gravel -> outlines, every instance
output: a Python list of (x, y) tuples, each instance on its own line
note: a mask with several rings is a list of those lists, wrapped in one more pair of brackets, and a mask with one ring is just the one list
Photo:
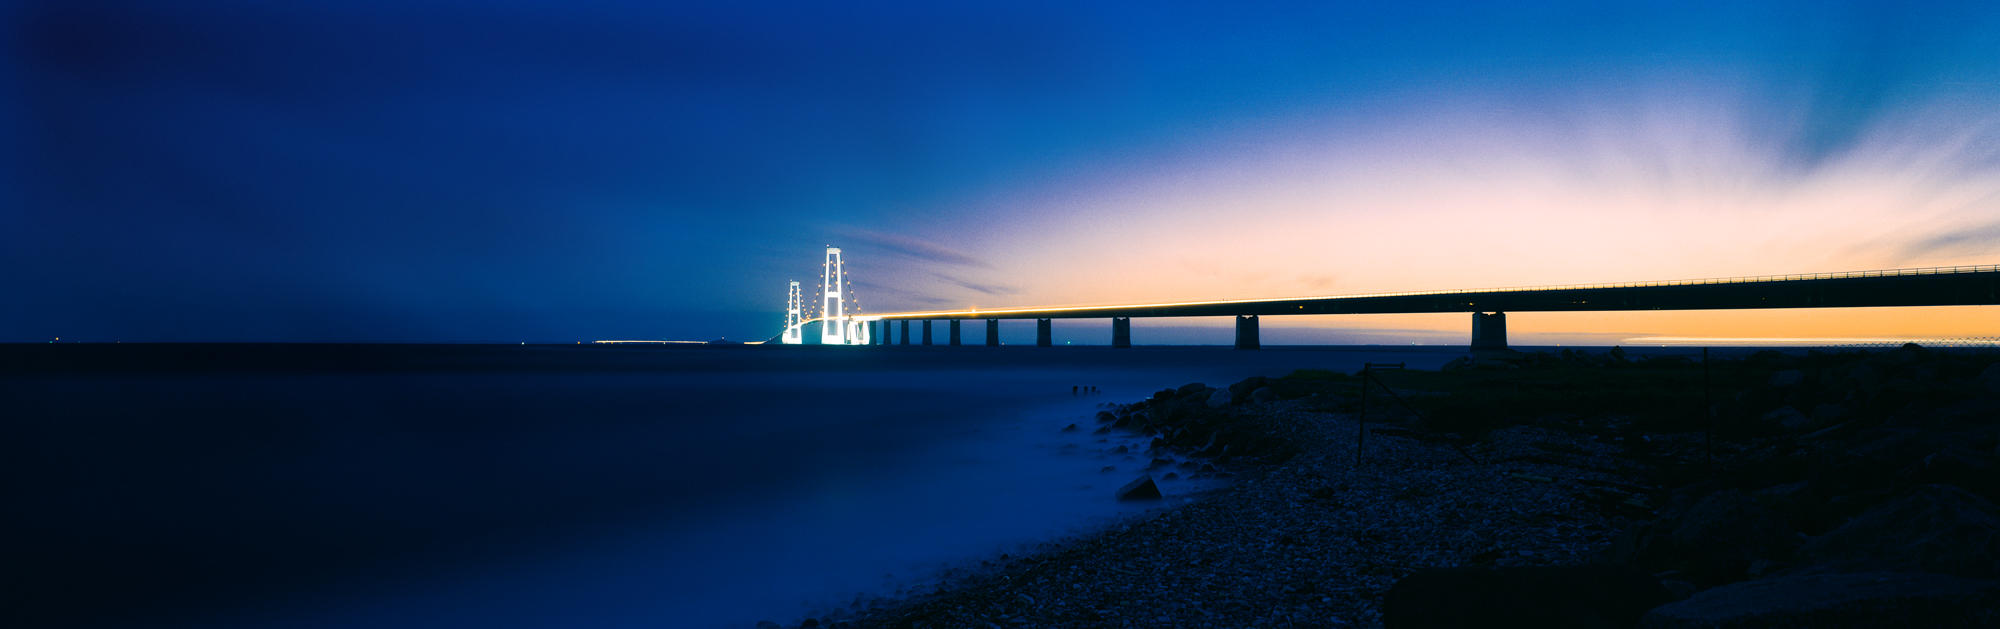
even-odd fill
[(1361, 465), (1356, 465), (1356, 419), (1350, 415), (1305, 410), (1306, 401), (1281, 401), (1232, 410), (1234, 417), (1299, 445), (1303, 452), (1278, 464), (1228, 466), (1239, 473), (1233, 485), (1202, 494), (1191, 502), (1173, 502), (1093, 536), (1050, 543), (1033, 556), (996, 558), (990, 571), (941, 575), (949, 584), (936, 593), (898, 600), (880, 599), (807, 619), (805, 626), (889, 627), (1379, 627), (1381, 596), (1397, 579), (1419, 568), (1467, 565), (1568, 565), (1588, 562), (1625, 522), (1622, 488), (1634, 489), (1639, 464), (1614, 454), (1633, 447), (1608, 438), (1552, 427), (1518, 426), (1493, 432), (1489, 440), (1469, 447), (1472, 463), (1451, 444), (1419, 432), (1371, 422)]

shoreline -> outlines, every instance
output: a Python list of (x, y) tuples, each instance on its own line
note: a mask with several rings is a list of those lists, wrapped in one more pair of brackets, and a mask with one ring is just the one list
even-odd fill
[[(1841, 618), (1853, 626), (1901, 622), (1940, 626), (1980, 626), (2000, 621), (2000, 508), (1987, 500), (2000, 486), (1986, 480), (2000, 465), (2000, 364), (1990, 352), (1960, 353), (1907, 346), (1888, 352), (1811, 353), (1802, 357), (1766, 351), (1728, 363), (1740, 385), (1707, 411), (1718, 418), (1716, 441), (1641, 413), (1507, 417), (1475, 434), (1441, 434), (1422, 417), (1372, 414), (1360, 424), (1352, 399), (1315, 394), (1228, 408), (1232, 422), (1283, 440), (1296, 454), (1235, 471), (1237, 484), (1096, 534), (1056, 542), (923, 596), (867, 601), (783, 627), (1383, 627), (1386, 603), (1409, 627), (1456, 626), (1467, 622), (1609, 622), (1602, 626), (1723, 627), (1749, 620)], [(1566, 352), (1461, 362), (1463, 373), (1547, 368), (1706, 370), (1686, 363)], [(1154, 445), (1190, 444), (1172, 426), (1139, 425), (1162, 434)], [(1563, 388), (1548, 380), (1513, 380), (1517, 389)], [(1856, 485), (1853, 476), (1864, 469), (1893, 477)], [(1636, 372), (1622, 376), (1633, 382), (1673, 379)], [(1211, 437), (1203, 455), (1231, 455)], [(1808, 419), (1793, 406), (1823, 400)], [(1940, 548), (1933, 540), (1944, 530), (1960, 537)], [(1361, 464), (1356, 466), (1356, 437), (1365, 430)], [(1929, 510), (1911, 525), (1912, 509)]]
[[(1573, 469), (1536, 463), (1468, 464), (1452, 446), (1381, 432), (1367, 439), (1364, 467), (1354, 467), (1354, 417), (1306, 410), (1310, 400), (1273, 401), (1239, 410), (1240, 419), (1279, 432), (1304, 449), (1284, 462), (1239, 469), (1234, 485), (1089, 537), (1052, 542), (1048, 550), (1008, 560), (990, 572), (963, 576), (945, 590), (901, 600), (877, 599), (867, 608), (830, 612), (797, 627), (1117, 627), (1381, 626), (1381, 597), (1396, 580), (1421, 567), (1455, 567), (1470, 560), (1498, 565), (1553, 565), (1583, 563), (1603, 548), (1628, 519), (1608, 517), (1561, 486), (1509, 476), (1578, 477)], [(1500, 458), (1534, 452), (1526, 443), (1565, 438), (1539, 429), (1525, 428), (1498, 437), (1483, 453)], [(1580, 476), (1585, 481), (1622, 484), (1624, 478), (1598, 473)]]

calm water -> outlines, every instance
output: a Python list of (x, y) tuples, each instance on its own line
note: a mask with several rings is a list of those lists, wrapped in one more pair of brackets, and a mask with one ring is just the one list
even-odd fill
[[(26, 625), (261, 627), (747, 627), (759, 620), (792, 622), (817, 609), (924, 588), (939, 569), (1098, 527), (1154, 506), (1119, 505), (1110, 494), (1145, 462), (1093, 453), (1126, 441), (1089, 435), (1096, 406), (1195, 381), (1219, 387), (1251, 375), (1280, 375), (1304, 366), (1356, 371), (1365, 360), (1434, 368), (1462, 353), (1441, 347), (1231, 350), (1226, 348), (795, 347), (647, 353), (645, 368), (603, 371), (36, 376), (0, 381), (10, 513), (19, 530), (7, 543), (9, 608), (28, 612)], [(1181, 482), (1162, 487), (1174, 498), (1202, 488)], [(1071, 395), (1072, 385), (1096, 385), (1099, 396)]]

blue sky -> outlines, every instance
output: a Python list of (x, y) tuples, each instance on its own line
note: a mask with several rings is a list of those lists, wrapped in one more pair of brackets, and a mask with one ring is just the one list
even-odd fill
[[(17, 2), (7, 13), (5, 206), (0, 215), (0, 339), (414, 341), (764, 338), (776, 332), (787, 279), (815, 283), (823, 246), (844, 248), (864, 311), (1298, 295), (2000, 263), (2000, 9), (1989, 3), (1277, 3), (1257, 7), (1148, 3), (914, 3), (908, 4), (572, 2)], [(1993, 313), (1978, 308), (1949, 317), (1820, 318), (1824, 334), (1974, 333)], [(1561, 323), (1579, 333), (1679, 333), (1729, 322), (1607, 317)], [(1457, 318), (1299, 322), (1330, 328), (1463, 328)]]

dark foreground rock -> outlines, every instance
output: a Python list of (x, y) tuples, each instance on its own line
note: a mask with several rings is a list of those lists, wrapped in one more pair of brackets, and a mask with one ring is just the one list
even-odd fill
[(1950, 485), (1930, 485), (1916, 488), (1871, 509), (1841, 527), (1807, 543), (1800, 551), (1802, 563), (1851, 571), (1859, 569), (1923, 571), (1975, 578), (2000, 578), (2000, 508), (1979, 496)]
[(1139, 478), (1119, 488), (1115, 493), (1116, 499), (1122, 501), (1157, 500), (1163, 497), (1156, 484), (1150, 475), (1141, 475)]
[(1685, 572), (1699, 583), (1709, 585), (1729, 583), (1747, 578), (1750, 567), (1759, 561), (1786, 561), (1799, 543), (1780, 517), (1755, 500), (1735, 490), (1711, 492), (1684, 509), (1667, 512), (1654, 522), (1629, 529), (1614, 546), (1609, 556), (1616, 561), (1633, 562)]
[(1655, 608), (1642, 618), (1639, 626), (1649, 629), (1829, 629), (1901, 627), (1971, 628), (2000, 626), (2000, 581), (1963, 579), (1943, 575), (1904, 573), (1864, 573), (1789, 576), (1745, 582), (1701, 592), (1687, 599)]
[(1673, 600), (1673, 594), (1644, 570), (1634, 565), (1587, 565), (1571, 566), (1463, 567), (1420, 570), (1398, 581), (1383, 597), (1385, 629), (1451, 629), (1469, 627), (1562, 629), (1588, 629), (1630, 627), (1650, 609)]

